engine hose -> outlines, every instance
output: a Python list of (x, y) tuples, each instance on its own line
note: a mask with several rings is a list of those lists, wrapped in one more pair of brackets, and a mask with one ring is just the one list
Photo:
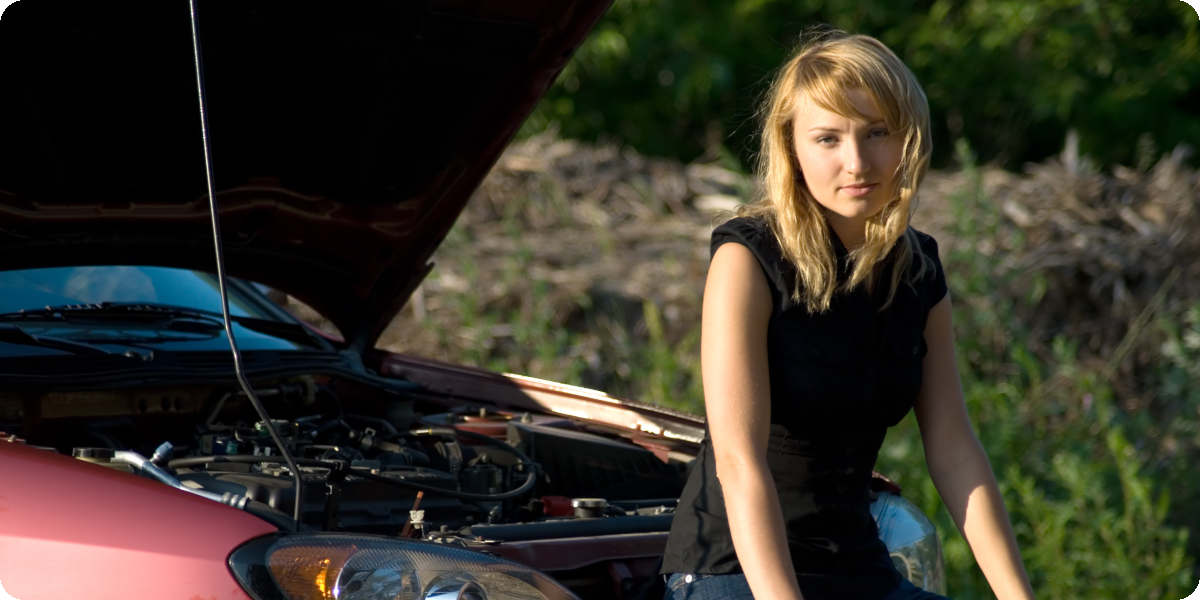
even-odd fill
[(497, 447), (510, 453), (517, 458), (519, 463), (536, 469), (537, 463), (509, 443), (475, 432), (442, 427), (430, 427), (412, 430), (408, 434), (418, 436), (423, 435), (453, 437), (461, 437)]
[[(189, 457), (169, 460), (168, 465), (170, 469), (201, 466), (216, 463), (238, 463), (245, 464), (278, 463), (283, 462), (283, 457), (278, 455), (212, 455), (210, 456)], [(295, 458), (295, 462), (300, 466), (328, 468), (336, 468), (344, 466), (343, 462), (304, 458)]]
[(375, 481), (406, 487), (410, 487), (432, 493), (440, 494), (464, 500), (489, 501), (498, 501), (518, 497), (530, 491), (536, 483), (536, 469), (530, 469), (527, 473), (525, 480), (521, 485), (511, 490), (495, 493), (474, 493), (442, 488), (401, 479), (395, 479), (368, 473), (354, 473), (354, 475)]
[[(511, 490), (495, 493), (473, 493), (439, 487), (405, 479), (392, 478), (361, 471), (349, 470), (348, 475), (366, 479), (443, 495), (464, 500), (485, 501), (501, 501), (522, 495), (530, 491), (536, 485), (536, 467), (527, 469), (527, 477), (521, 485)], [(167, 466), (172, 469), (201, 466), (217, 463), (240, 463), (245, 464), (278, 463), (282, 458), (278, 456), (233, 455), (213, 455), (209, 456), (191, 457), (171, 460)], [(303, 458), (294, 458), (296, 464), (300, 466), (340, 469), (346, 468), (346, 462)]]
[(205, 490), (193, 489), (183, 485), (179, 480), (139, 454), (131, 451), (115, 451), (113, 457), (113, 462), (128, 465), (156, 479), (165, 484), (180, 490), (212, 500), (239, 509), (244, 509), (248, 499), (244, 496), (228, 493), (218, 494)]

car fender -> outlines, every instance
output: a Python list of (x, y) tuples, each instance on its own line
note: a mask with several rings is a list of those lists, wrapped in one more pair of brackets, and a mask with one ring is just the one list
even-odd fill
[(227, 556), (238, 544), (278, 529), (245, 512), (137, 476), (67, 457), (55, 452), (11, 442), (0, 442), (0, 591), (0, 599), (33, 600), (59, 600), (63, 598), (115, 599), (142, 598), (193, 600), (249, 600), (227, 567)]

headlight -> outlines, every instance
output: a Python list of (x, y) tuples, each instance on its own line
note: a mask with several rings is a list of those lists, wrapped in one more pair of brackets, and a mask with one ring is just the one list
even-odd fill
[(416, 541), (343, 534), (272, 535), (253, 540), (235, 550), (229, 558), (230, 568), (244, 588), (259, 600), (577, 600), (576, 596), (543, 574), (519, 564), (460, 548)]
[(877, 523), (880, 537), (888, 548), (893, 563), (897, 570), (912, 583), (928, 591), (940, 594), (945, 594), (943, 558), (939, 539), (935, 528), (929, 520), (914, 504), (892, 493), (882, 492), (871, 505), (871, 512)]

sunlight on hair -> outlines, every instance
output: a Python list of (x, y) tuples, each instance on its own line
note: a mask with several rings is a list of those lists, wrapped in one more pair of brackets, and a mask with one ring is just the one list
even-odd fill
[[(908, 224), (916, 205), (916, 191), (928, 165), (931, 152), (930, 119), (927, 98), (913, 74), (891, 50), (874, 38), (834, 30), (812, 33), (780, 70), (768, 90), (760, 110), (763, 124), (758, 162), (759, 198), (738, 211), (743, 216), (764, 216), (778, 239), (785, 257), (797, 267), (798, 277), (791, 296), (814, 314), (826, 310), (839, 286), (832, 239), (821, 209), (806, 186), (793, 150), (792, 118), (799, 97), (806, 97), (821, 108), (851, 118), (865, 118), (849, 99), (846, 91), (860, 88), (870, 96), (884, 118), (887, 127), (903, 137), (903, 152), (895, 177), (895, 196), (867, 221), (865, 243), (849, 252), (853, 268), (841, 291), (847, 291), (863, 285), (872, 290), (881, 274), (877, 268), (894, 251), (897, 265), (890, 271), (886, 308), (900, 283), (921, 278), (929, 264)], [(908, 268), (915, 254), (919, 258), (915, 272)]]

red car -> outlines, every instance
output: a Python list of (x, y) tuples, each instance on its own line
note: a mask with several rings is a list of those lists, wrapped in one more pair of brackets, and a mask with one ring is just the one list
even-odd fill
[[(0, 17), (0, 260), (0, 584), (0, 600), (116, 599), (502, 599), (629, 598), (662, 596), (656, 568), (685, 471), (705, 431), (701, 419), (565, 385), (428, 361), (374, 350), (375, 340), (430, 269), (429, 258), (482, 178), (608, 3), (593, 0), (342, 3), (152, 1), (115, 3), (21, 0)], [(928, 589), (941, 587), (937, 536), (925, 518), (893, 493), (881, 491), (875, 514), (900, 569)], [(313, 307), (338, 326), (340, 339), (320, 335), (271, 302), (267, 290), (284, 291)]]

